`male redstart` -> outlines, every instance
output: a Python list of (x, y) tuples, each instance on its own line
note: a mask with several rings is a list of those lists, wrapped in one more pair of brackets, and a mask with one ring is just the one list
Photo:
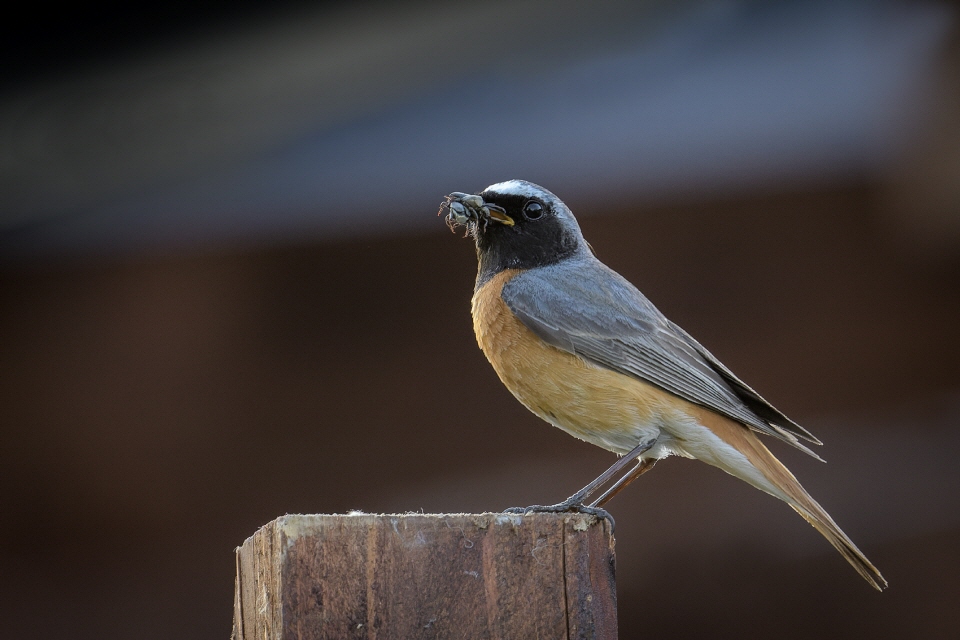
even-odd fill
[[(448, 195), (441, 208), (451, 229), (462, 224), (475, 241), (479, 264), (472, 305), (474, 328), (480, 347), (509, 391), (533, 413), (572, 435), (623, 456), (600, 477), (560, 504), (527, 509), (556, 511), (597, 510), (626, 485), (652, 467), (657, 460), (675, 454), (709, 463), (786, 502), (814, 527), (879, 591), (887, 585), (881, 574), (755, 434), (771, 435), (819, 459), (801, 440), (821, 444), (814, 436), (780, 412), (742, 381), (679, 326), (667, 319), (637, 288), (597, 259), (569, 208), (550, 191), (526, 181), (512, 180), (492, 185), (476, 195), (457, 192)], [(634, 459), (637, 464), (592, 503), (585, 501)]]

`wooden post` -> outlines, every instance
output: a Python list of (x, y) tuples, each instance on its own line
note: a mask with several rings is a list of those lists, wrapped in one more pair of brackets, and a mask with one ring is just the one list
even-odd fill
[(538, 513), (526, 515), (485, 514), (327, 515), (287, 515), (264, 526), (238, 548), (233, 640), (275, 640), (335, 638), (405, 639), (420, 638), (573, 638), (612, 639), (617, 637), (614, 543), (610, 522), (587, 515)]

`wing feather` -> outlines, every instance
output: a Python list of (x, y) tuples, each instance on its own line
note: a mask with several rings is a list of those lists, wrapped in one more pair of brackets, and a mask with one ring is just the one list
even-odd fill
[(503, 288), (503, 300), (520, 321), (547, 343), (598, 365), (651, 383), (679, 397), (717, 412), (760, 432), (780, 439), (820, 459), (799, 441), (799, 437), (819, 445), (820, 441), (784, 415), (738, 378), (686, 332), (669, 320), (627, 280), (592, 257), (585, 260), (572, 260), (518, 274)]

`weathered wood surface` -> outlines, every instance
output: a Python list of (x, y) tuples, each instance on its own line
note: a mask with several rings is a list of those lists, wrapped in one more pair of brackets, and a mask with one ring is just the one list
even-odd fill
[(233, 636), (235, 640), (349, 638), (392, 639), (435, 638), (586, 638), (609, 639), (617, 638), (614, 543), (610, 522), (581, 514), (532, 514), (523, 516), (489, 513), (485, 514), (331, 515), (286, 515), (264, 526), (237, 549), (237, 572)]

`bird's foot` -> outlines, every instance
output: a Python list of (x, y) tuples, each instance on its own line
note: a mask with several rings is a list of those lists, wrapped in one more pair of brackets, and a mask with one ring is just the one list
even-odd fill
[(615, 525), (615, 521), (612, 515), (606, 510), (602, 508), (589, 506), (567, 499), (569, 500), (553, 505), (533, 505), (526, 507), (512, 507), (503, 510), (503, 513), (519, 515), (525, 515), (535, 513), (577, 513), (591, 515), (600, 519), (607, 519), (610, 523), (612, 532)]

